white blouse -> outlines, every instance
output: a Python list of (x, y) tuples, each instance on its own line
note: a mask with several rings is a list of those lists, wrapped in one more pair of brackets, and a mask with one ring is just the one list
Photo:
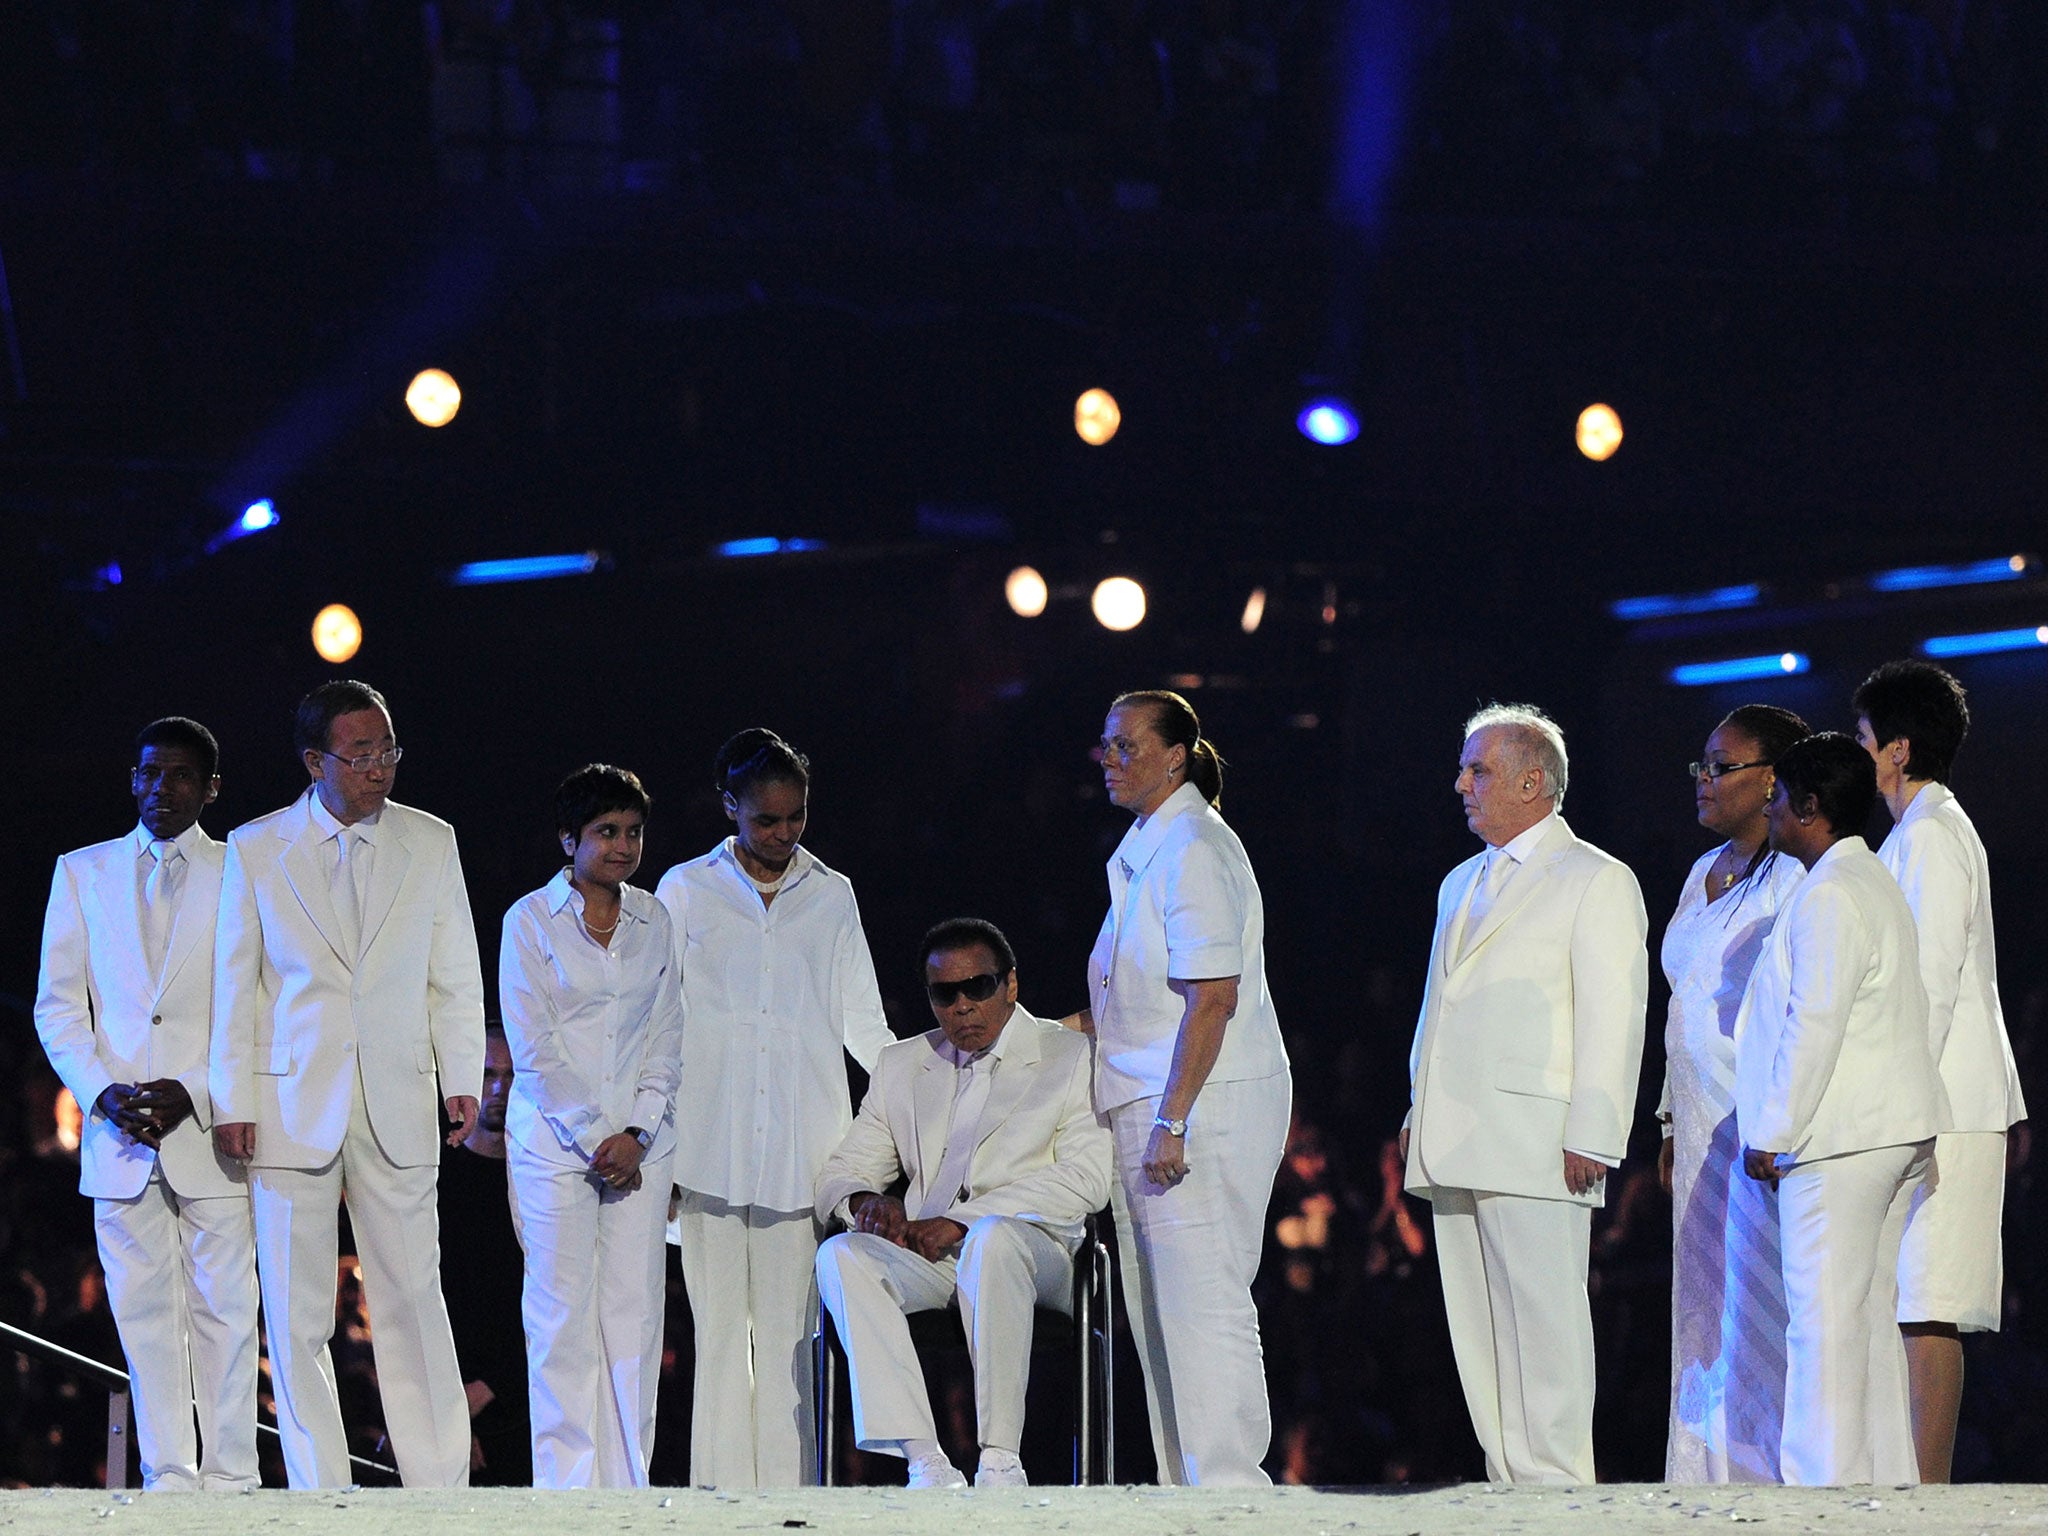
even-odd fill
[(1096, 1108), (1103, 1113), (1135, 1100), (1163, 1095), (1186, 1003), (1170, 982), (1239, 977), (1238, 1004), (1207, 1082), (1259, 1079), (1289, 1070), (1288, 1060), (1263, 971), (1263, 901), (1242, 843), (1193, 785), (1184, 784), (1142, 823), (1134, 822), (1107, 865), (1110, 905), (1089, 962), (1089, 981), (1097, 1043)]
[(660, 1155), (674, 1139), (672, 1111), (680, 1073), (681, 999), (673, 962), (674, 948), (669, 915), (648, 891), (622, 886), (619, 923), (607, 948), (582, 928), (583, 899), (564, 871), (510, 907), (503, 924), (499, 981), (503, 1022), (516, 1069), (506, 1111), (506, 1131), (521, 1147), (553, 1162), (587, 1164), (604, 1139), (633, 1125), (655, 1134), (651, 1154)]
[(680, 963), (684, 1011), (676, 1184), (730, 1205), (758, 1205), (784, 1213), (811, 1209), (815, 1177), (852, 1122), (844, 1053), (871, 1071), (883, 1047), (893, 1042), (850, 882), (799, 846), (773, 903), (765, 906), (728, 840), (700, 858), (672, 867), (656, 890), (672, 919)]

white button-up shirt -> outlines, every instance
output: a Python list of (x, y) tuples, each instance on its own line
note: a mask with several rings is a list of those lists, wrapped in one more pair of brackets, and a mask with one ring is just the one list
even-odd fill
[(1238, 977), (1238, 1008), (1226, 1027), (1221, 1052), (1206, 1082), (1257, 1079), (1288, 1071), (1288, 1061), (1263, 970), (1263, 901), (1241, 841), (1193, 785), (1184, 784), (1142, 823), (1134, 823), (1107, 864), (1110, 906), (1089, 961), (1089, 980), (1097, 1042), (1096, 1107), (1101, 1112), (1164, 1093), (1186, 1003), (1169, 982)]
[(810, 1210), (815, 1178), (853, 1120), (843, 1055), (849, 1053), (870, 1072), (883, 1047), (892, 1041), (851, 884), (799, 846), (773, 903), (765, 906), (728, 840), (704, 856), (669, 869), (656, 890), (673, 920), (684, 997), (683, 1074), (677, 1107), (680, 1135), (674, 1178), (681, 1187), (732, 1205), (757, 1205), (784, 1212)]
[(501, 947), (500, 988), (503, 1020), (516, 1071), (506, 1111), (506, 1131), (522, 1147), (554, 1162), (586, 1164), (606, 1138), (634, 1126), (654, 1134), (653, 1155), (660, 1155), (674, 1138), (672, 1112), (681, 1066), (682, 1008), (669, 915), (653, 894), (623, 885), (619, 921), (608, 946), (600, 944), (582, 928), (583, 899), (564, 870), (544, 887), (520, 899), (506, 914)]

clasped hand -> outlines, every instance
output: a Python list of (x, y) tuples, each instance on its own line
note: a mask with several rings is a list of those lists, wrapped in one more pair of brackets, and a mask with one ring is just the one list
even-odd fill
[(636, 1191), (643, 1185), (640, 1167), (645, 1151), (636, 1136), (620, 1131), (609, 1136), (600, 1144), (592, 1158), (591, 1169), (611, 1188), (624, 1192)]
[(96, 1102), (102, 1114), (130, 1138), (153, 1149), (159, 1149), (164, 1136), (194, 1113), (193, 1103), (185, 1086), (176, 1079), (165, 1078), (131, 1085), (114, 1083), (104, 1090)]
[(871, 1193), (855, 1199), (853, 1207), (853, 1230), (879, 1236), (895, 1245), (916, 1253), (929, 1262), (934, 1262), (964, 1239), (967, 1230), (961, 1223), (945, 1217), (910, 1219), (901, 1200), (893, 1196)]

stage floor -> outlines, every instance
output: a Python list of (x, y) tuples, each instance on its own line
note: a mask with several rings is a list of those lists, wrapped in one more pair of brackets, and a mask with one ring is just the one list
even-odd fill
[(393, 1490), (205, 1496), (114, 1494), (81, 1490), (0, 1491), (0, 1532), (112, 1536), (126, 1528), (141, 1536), (326, 1536), (553, 1536), (576, 1529), (616, 1532), (767, 1533), (801, 1529), (836, 1536), (960, 1536), (1024, 1536), (1060, 1532), (1138, 1536), (1462, 1536), (1496, 1532), (1543, 1536), (1605, 1536), (1654, 1531), (1701, 1533), (1694, 1521), (1769, 1525), (1759, 1536), (1889, 1536), (1951, 1536), (2048, 1531), (2048, 1489), (2040, 1485), (1975, 1485), (1905, 1490), (1727, 1489), (1618, 1484), (1575, 1490), (1462, 1486), (1421, 1491), (1275, 1489), (1258, 1491), (1071, 1488), (912, 1494), (900, 1489), (787, 1490), (733, 1495), (685, 1488), (585, 1494), (496, 1489), (449, 1492)]

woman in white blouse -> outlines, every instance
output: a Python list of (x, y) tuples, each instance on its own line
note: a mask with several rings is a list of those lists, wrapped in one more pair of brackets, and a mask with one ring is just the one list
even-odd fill
[(815, 1178), (852, 1123), (845, 1054), (869, 1069), (891, 1039), (852, 887), (799, 844), (807, 819), (809, 762), (773, 732), (753, 728), (728, 740), (715, 761), (716, 784), (736, 832), (703, 856), (668, 870), (657, 888), (675, 926), (685, 1005), (675, 1233), (693, 1314), (696, 1345), (690, 1475), (693, 1484), (723, 1487), (790, 1486), (815, 1482), (814, 1383), (810, 1342), (817, 1305), (814, 1267), (819, 1235), (812, 1202)]
[(635, 774), (594, 763), (571, 774), (556, 793), (555, 822), (570, 865), (507, 911), (499, 974), (503, 1022), (516, 1069), (506, 1114), (510, 1190), (525, 1260), (522, 1310), (528, 1355), (535, 1487), (555, 1488), (647, 1486), (653, 1437), (665, 1298), (663, 1229), (674, 1149), (673, 1103), (680, 1070), (681, 1005), (669, 916), (654, 897), (625, 883), (639, 866), (649, 799)]
[(1257, 1316), (1250, 1289), (1261, 1254), (1266, 1208), (1286, 1143), (1291, 1095), (1288, 1061), (1263, 972), (1263, 901), (1242, 844), (1217, 812), (1223, 765), (1185, 698), (1168, 691), (1121, 695), (1109, 710), (1100, 747), (1108, 798), (1137, 819), (1108, 863), (1110, 907), (1089, 962), (1091, 1009), (1066, 1021), (1097, 1036), (1096, 1103), (1113, 1131), (1117, 1172), (1112, 1191), (1127, 1309), (1141, 1356), (1160, 1480), (1170, 1484), (1262, 1485), (1271, 1426)]
[(1798, 861), (1769, 847), (1766, 810), (1776, 783), (1773, 765), (1778, 755), (1810, 732), (1805, 720), (1782, 708), (1752, 703), (1721, 720), (1690, 769), (1699, 824), (1725, 840), (1694, 862), (1663, 939), (1661, 959), (1670, 990), (1661, 1174), (1673, 1198), (1673, 1321), (1672, 1388), (1666, 1478), (1675, 1482), (1776, 1482), (1782, 1425), (1785, 1312), (1774, 1192), (1741, 1174), (1734, 1109), (1735, 1019), (1752, 970), (1785, 899), (1805, 872)]

